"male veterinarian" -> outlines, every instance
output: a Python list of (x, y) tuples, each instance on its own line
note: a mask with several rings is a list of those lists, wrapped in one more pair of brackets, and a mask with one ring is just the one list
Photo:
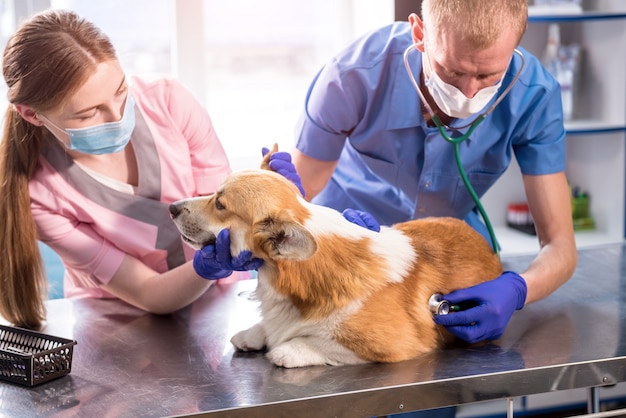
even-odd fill
[[(470, 342), (500, 337), (515, 310), (547, 296), (571, 277), (577, 262), (568, 186), (565, 174), (565, 135), (558, 83), (544, 70), (538, 59), (518, 45), (527, 26), (527, 0), (423, 0), (421, 17), (411, 13), (408, 23), (397, 22), (368, 34), (351, 44), (321, 69), (310, 86), (298, 128), (293, 160), (308, 198), (315, 203), (339, 209), (354, 208), (369, 212), (383, 225), (430, 216), (452, 216), (464, 219), (485, 235), (486, 228), (477, 215), (475, 202), (464, 186), (455, 161), (453, 140), (471, 132), (459, 145), (460, 162), (478, 196), (482, 196), (505, 171), (514, 154), (521, 168), (526, 195), (534, 220), (541, 249), (527, 270), (519, 273), (507, 272), (495, 280), (443, 296), (454, 304), (471, 301), (479, 304), (475, 308), (434, 318), (459, 337)], [(442, 132), (453, 139), (442, 138)]]

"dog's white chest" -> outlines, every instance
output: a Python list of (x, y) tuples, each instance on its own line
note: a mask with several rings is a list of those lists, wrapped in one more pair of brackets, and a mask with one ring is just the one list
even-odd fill
[(291, 303), (290, 299), (276, 292), (260, 277), (255, 295), (261, 301), (262, 321), (248, 330), (242, 331), (236, 334), (230, 341), (240, 350), (259, 350), (265, 346), (268, 350), (267, 357), (274, 364), (284, 367), (302, 367), (314, 365), (334, 365), (363, 363), (363, 360), (334, 340), (333, 335), (336, 327), (341, 319), (337, 313), (326, 318), (316, 320), (304, 319), (297, 308)]

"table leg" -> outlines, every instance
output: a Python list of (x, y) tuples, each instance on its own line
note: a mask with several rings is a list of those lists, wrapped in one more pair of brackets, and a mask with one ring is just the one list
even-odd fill
[(514, 410), (513, 406), (514, 406), (513, 402), (513, 398), (508, 398), (507, 401), (507, 418), (513, 418)]
[(592, 387), (588, 389), (587, 412), (590, 413), (596, 413), (600, 411), (600, 409), (599, 402), (600, 404), (599, 395), (599, 387)]

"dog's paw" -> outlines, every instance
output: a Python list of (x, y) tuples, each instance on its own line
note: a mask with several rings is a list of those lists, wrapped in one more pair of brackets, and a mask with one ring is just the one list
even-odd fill
[(237, 333), (230, 340), (235, 348), (241, 351), (255, 351), (262, 350), (266, 344), (266, 335), (263, 326), (259, 323), (248, 329)]
[(325, 357), (324, 357), (300, 340), (294, 339), (281, 344), (270, 350), (267, 354), (267, 358), (275, 365), (281, 367), (289, 368), (304, 367), (316, 365), (324, 365), (328, 363)]

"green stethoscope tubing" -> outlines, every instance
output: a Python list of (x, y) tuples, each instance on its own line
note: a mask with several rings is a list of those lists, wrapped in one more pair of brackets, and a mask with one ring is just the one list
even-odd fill
[(499, 248), (495, 234), (490, 220), (478, 196), (470, 182), (464, 169), (461, 160), (459, 147), (461, 143), (469, 138), (477, 126), (487, 117), (484, 115), (479, 116), (472, 124), (466, 133), (459, 137), (455, 138), (450, 137), (445, 131), (444, 125), (441, 122), (436, 113), (432, 118), (436, 125), (440, 134), (445, 140), (453, 145), (454, 155), (458, 171), (466, 188), (470, 194), (474, 202), (484, 221), (488, 231), (493, 251), (497, 255), (499, 255)]
[(526, 61), (520, 50), (515, 49), (514, 53), (518, 55), (522, 61), (520, 68), (514, 78), (504, 91), (488, 109), (468, 125), (452, 128), (457, 131), (464, 128), (468, 128), (467, 132), (459, 137), (453, 138), (448, 135), (445, 130), (446, 126), (431, 108), (422, 93), (413, 75), (408, 60), (408, 55), (411, 50), (416, 47), (415, 42), (406, 49), (403, 56), (406, 69), (413, 85), (432, 120), (435, 124), (440, 134), (445, 140), (453, 145), (455, 161), (457, 166), (458, 171), (466, 188), (470, 194), (487, 228), (494, 253), (499, 256), (499, 248), (495, 234), (490, 220), (479, 198), (469, 180), (461, 162), (459, 145), (469, 138), (478, 125), (487, 117), (509, 92), (519, 77)]

